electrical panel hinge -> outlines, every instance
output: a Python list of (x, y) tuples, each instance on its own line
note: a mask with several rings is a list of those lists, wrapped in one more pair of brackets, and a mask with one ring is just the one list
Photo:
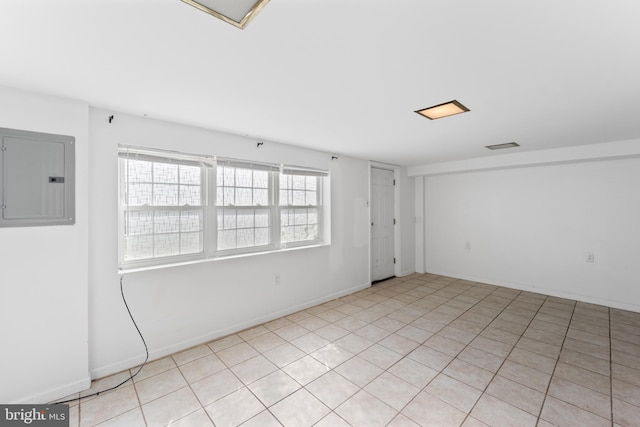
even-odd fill
[(393, 260), (393, 264), (396, 264), (396, 259), (394, 256)]
[(396, 184), (396, 180), (394, 178), (393, 180), (393, 186), (397, 185)]
[(393, 224), (396, 225), (396, 220), (394, 217), (393, 222)]

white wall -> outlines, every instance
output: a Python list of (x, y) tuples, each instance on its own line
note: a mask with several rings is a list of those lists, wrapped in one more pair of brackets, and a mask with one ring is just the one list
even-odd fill
[[(124, 274), (124, 290), (133, 313), (149, 345), (152, 358), (157, 358), (338, 296), (369, 286), (368, 162), (342, 156), (332, 162), (330, 154), (268, 142), (258, 148), (254, 139), (95, 109), (90, 110), (90, 243), (89, 247), (90, 303), (90, 369), (95, 378), (135, 366), (143, 360), (144, 349), (123, 305), (119, 291), (117, 263), (117, 145), (122, 144), (176, 150), (188, 153), (209, 154), (250, 160), (276, 162), (330, 169), (331, 177), (332, 243), (327, 246), (223, 260)], [(281, 276), (280, 285), (275, 284), (275, 273)], [(110, 125), (107, 119), (112, 113), (115, 117)]]
[(34, 227), (0, 228), (0, 335), (3, 339), (0, 354), (0, 403), (43, 403), (87, 388), (89, 384), (88, 355), (87, 296), (88, 263), (87, 259), (88, 239), (88, 107), (86, 103), (46, 96), (0, 87), (0, 127), (75, 136), (76, 178), (76, 221), (74, 225)]
[(418, 273), (425, 273), (425, 231), (424, 233), (425, 226), (424, 211), (425, 213), (424, 201), (425, 197), (424, 184), (424, 177), (420, 176), (414, 176), (414, 206), (415, 228), (415, 252), (414, 256), (415, 262), (415, 271)]
[(399, 222), (401, 237), (401, 251), (400, 258), (401, 262), (400, 271), (401, 276), (407, 275), (416, 272), (415, 255), (416, 244), (415, 241), (416, 233), (415, 229), (416, 223), (415, 209), (414, 205), (415, 201), (414, 192), (414, 178), (407, 175), (407, 167), (402, 167), (399, 172), (400, 214), (400, 218)]
[[(455, 173), (425, 176), (424, 190), (425, 264), (428, 272), (473, 280), (633, 310), (640, 311), (640, 289), (637, 279), (640, 275), (640, 159), (636, 157), (572, 163), (477, 171), (460, 170)], [(429, 170), (440, 172), (450, 170), (449, 165), (432, 165), (412, 171), (416, 174)], [(621, 144), (611, 143), (602, 156), (619, 151)], [(636, 155), (640, 153), (638, 142), (623, 142), (625, 148), (635, 145)], [(587, 252), (594, 252), (595, 263), (586, 263)], [(607, 146), (599, 144), (597, 149), (601, 151)], [(625, 156), (629, 157), (634, 154), (628, 151)]]

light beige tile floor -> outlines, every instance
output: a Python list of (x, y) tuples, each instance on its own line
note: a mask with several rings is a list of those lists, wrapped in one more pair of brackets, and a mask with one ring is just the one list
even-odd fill
[[(433, 275), (412, 275), (379, 283), (370, 288), (147, 364), (136, 378), (115, 391), (70, 404), (71, 426), (263, 426), (482, 426), (640, 426), (640, 314), (575, 301)], [(83, 396), (118, 383), (131, 374), (127, 371), (95, 382)]]

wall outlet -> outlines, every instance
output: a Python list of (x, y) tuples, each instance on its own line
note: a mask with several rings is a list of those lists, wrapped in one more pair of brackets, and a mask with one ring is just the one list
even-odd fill
[(586, 262), (589, 263), (594, 263), (595, 261), (595, 254), (592, 252), (587, 252), (586, 257)]

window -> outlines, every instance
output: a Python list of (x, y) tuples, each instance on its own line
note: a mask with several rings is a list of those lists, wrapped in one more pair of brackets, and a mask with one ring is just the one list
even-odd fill
[(120, 200), (123, 241), (122, 246), (122, 261), (128, 262), (197, 254), (203, 254), (204, 246), (204, 217), (203, 168), (197, 163), (157, 157), (140, 155), (128, 152), (120, 156)]
[(310, 242), (319, 240), (321, 235), (321, 192), (321, 174), (307, 170), (285, 168), (279, 177), (280, 233), (281, 244), (289, 244), (303, 242)]
[(217, 166), (217, 251), (225, 251), (246, 248), (267, 248), (273, 246), (272, 232), (273, 228), (274, 173), (277, 169), (272, 167), (247, 163), (226, 161), (218, 161)]
[(233, 255), (241, 253), (269, 251), (287, 247), (324, 243), (325, 223), (323, 183), (328, 174), (324, 171), (278, 165), (187, 155), (121, 146), (119, 157), (120, 221), (120, 249), (119, 266), (124, 267), (138, 267)]

